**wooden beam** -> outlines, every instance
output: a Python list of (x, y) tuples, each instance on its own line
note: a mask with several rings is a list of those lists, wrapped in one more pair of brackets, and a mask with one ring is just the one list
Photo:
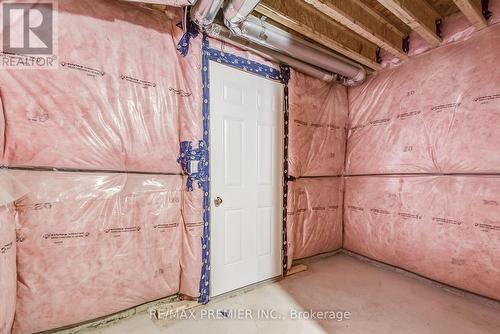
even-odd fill
[(482, 9), (481, 0), (453, 0), (456, 5), (460, 10), (467, 18), (476, 29), (479, 30), (487, 27), (487, 22), (482, 13)]
[(306, 3), (302, 0), (262, 0), (256, 8), (257, 12), (273, 20), (289, 29), (301, 34), (349, 58), (374, 70), (382, 69), (381, 65), (377, 63), (376, 58), (377, 45), (374, 44), (335, 22), (325, 15)]
[(307, 3), (311, 5), (320, 11), (378, 46), (382, 47), (397, 57), (405, 60), (407, 56), (402, 47), (402, 36), (387, 27), (388, 23), (380, 20), (365, 10), (355, 1), (335, 0), (303, 0)]
[(436, 32), (436, 20), (440, 19), (440, 15), (432, 6), (428, 4), (426, 0), (376, 0), (380, 3), (400, 19), (423, 38), (430, 44), (435, 47), (439, 46), (441, 43), (441, 39)]
[(364, 2), (367, 0), (350, 0), (356, 3), (359, 7), (363, 8), (363, 10), (367, 12), (372, 16), (377, 19), (384, 24), (387, 28), (392, 30), (403, 38), (407, 36), (407, 33), (392, 23), (385, 17), (380, 13), (378, 12), (376, 8), (373, 7), (366, 3)]
[(296, 274), (307, 270), (309, 268), (305, 265), (303, 264), (299, 264), (294, 266), (292, 266), (289, 271), (288, 269), (287, 276), (288, 276)]

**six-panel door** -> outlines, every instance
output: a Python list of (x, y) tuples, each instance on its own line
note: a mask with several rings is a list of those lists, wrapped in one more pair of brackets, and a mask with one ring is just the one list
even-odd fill
[[(283, 84), (214, 62), (210, 62), (210, 136), (211, 208), (211, 295), (215, 296), (254, 283), (277, 276), (281, 274), (281, 254), (282, 150)], [(222, 201), (217, 207), (214, 203), (218, 196)]]

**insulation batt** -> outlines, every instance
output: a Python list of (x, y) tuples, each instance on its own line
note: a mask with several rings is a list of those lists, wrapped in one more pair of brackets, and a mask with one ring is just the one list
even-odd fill
[(16, 298), (16, 246), (15, 223), (13, 211), (4, 205), (0, 205), (0, 334), (10, 334), (15, 312)]
[(193, 191), (184, 191), (182, 201), (182, 217), (184, 222), (183, 229), (182, 242), (181, 267), (182, 271), (180, 287), (180, 293), (191, 297), (195, 297), (199, 296), (199, 290), (202, 266), (202, 242), (204, 221), (203, 220), (203, 205), (204, 193), (202, 189), (195, 186)]
[(288, 266), (290, 269), (293, 259), (298, 259), (336, 250), (342, 247), (342, 205), (343, 207), (342, 185), (343, 179), (339, 177), (334, 177), (330, 178), (301, 178), (289, 183), (289, 201), (287, 217)]
[(180, 69), (181, 60), (176, 48), (177, 41), (173, 33), (176, 23), (167, 19), (163, 13), (143, 8), (136, 4), (116, 1), (90, 0), (71, 1), (59, 0), (58, 5), (58, 69), (22, 70), (2, 69), (0, 77), (0, 92), (6, 120), (6, 146), (4, 154), (4, 163), (13, 166), (45, 166), (61, 168), (163, 172), (179, 172), (180, 168), (176, 160), (179, 150), (180, 114), (190, 115), (194, 112), (185, 108), (198, 108), (196, 103), (187, 103), (183, 100), (200, 100), (199, 95), (194, 96), (190, 88), (190, 81)]
[(181, 194), (183, 185), (181, 176), (118, 174), (17, 171), (13, 174), (18, 180), (29, 187), (30, 193), (17, 203), (18, 295), (14, 333), (32, 333), (77, 323), (103, 316), (177, 293), (180, 285), (180, 254), (182, 243)]
[(337, 84), (327, 83), (292, 70), (289, 85), (289, 174), (293, 176), (336, 176), (342, 173), (344, 163), (346, 136), (347, 108), (347, 88)]
[(438, 281), (492, 298), (500, 300), (500, 230), (500, 177), (480, 176), (367, 176), (346, 178), (345, 207), (345, 231), (344, 248), (380, 261), (402, 268)]
[(14, 202), (26, 194), (26, 189), (13, 178), (8, 170), (0, 170), (0, 334), (7, 334), (11, 333), (14, 317), (16, 305), (16, 288), (17, 284), (16, 263), (16, 250), (15, 213)]
[(4, 157), (5, 136), (5, 121), (3, 107), (1, 103), (0, 104), (0, 167), (5, 165), (3, 157)]
[(500, 56), (500, 25), (494, 25), (475, 34), (464, 42), (449, 45), (415, 57), (395, 69), (381, 71), (369, 78), (364, 85), (352, 88), (349, 93), (350, 124), (346, 162), (346, 174), (414, 173), (500, 173), (500, 154), (495, 154), (500, 146), (500, 108), (500, 68), (497, 64)]
[[(346, 87), (318, 80), (291, 69), (291, 76), (289, 84), (289, 174), (296, 177), (307, 176), (332, 176), (341, 175), (343, 169), (346, 143), (346, 127), (348, 106)], [(301, 178), (289, 183), (287, 218), (288, 267), (291, 267), (293, 259), (298, 259), (338, 249), (342, 247), (342, 213), (341, 178)]]
[[(203, 124), (202, 111), (203, 99), (202, 78), (201, 74), (202, 68), (202, 37), (200, 33), (196, 38), (191, 39), (189, 45), (189, 51), (187, 55), (181, 59), (180, 68), (176, 69), (181, 74), (184, 79), (182, 82), (184, 94), (180, 94), (180, 98), (178, 100), (180, 112), (179, 124), (180, 128), (180, 141), (193, 141), (193, 148), (198, 148), (197, 142), (203, 138)], [(183, 35), (183, 30), (176, 27), (172, 32), (174, 35), (174, 40), (179, 41)], [(180, 22), (180, 12), (172, 10), (172, 14), (177, 14), (173, 22)]]

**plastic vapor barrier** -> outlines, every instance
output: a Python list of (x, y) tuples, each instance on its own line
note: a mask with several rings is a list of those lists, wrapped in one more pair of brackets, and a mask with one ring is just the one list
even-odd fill
[(181, 278), (180, 293), (196, 298), (199, 294), (199, 288), (202, 264), (202, 246), (203, 228), (204, 224), (203, 219), (203, 190), (195, 186), (193, 191), (187, 191), (183, 192), (182, 205), (182, 216), (184, 223), (183, 229), (181, 262), (182, 273)]
[(7, 334), (11, 333), (15, 313), (16, 303), (16, 288), (17, 284), (16, 263), (16, 250), (15, 213), (14, 202), (26, 194), (26, 189), (13, 178), (7, 170), (0, 170), (0, 334)]
[[(367, 176), (347, 177), (345, 187), (344, 248), (441, 282), (499, 300), (500, 264), (497, 254), (500, 250), (500, 206), (498, 199), (500, 192), (500, 177), (481, 175), (500, 173), (500, 157), (497, 153), (500, 142), (498, 103), (500, 99), (500, 70), (496, 64), (500, 53), (500, 25), (494, 25), (473, 34), (463, 17), (456, 16), (449, 19), (443, 29), (443, 40), (447, 45), (414, 57), (394, 68), (381, 71), (370, 77), (364, 85), (349, 90), (349, 128), (346, 159), (346, 174), (354, 175), (371, 174)], [(417, 174), (412, 176), (384, 176), (376, 174), (409, 174)], [(424, 175), (441, 173), (454, 175)], [(415, 51), (420, 46), (414, 44)]]
[(177, 40), (173, 34), (177, 21), (169, 21), (163, 13), (142, 8), (135, 4), (115, 1), (82, 0), (78, 1), (60, 0), (58, 4), (58, 69), (3, 70), (0, 79), (1, 102), (3, 106), (6, 120), (6, 137), (4, 162), (10, 166), (46, 166), (51, 167), (102, 170), (124, 170), (158, 172), (180, 172), (180, 167), (176, 161), (179, 149), (180, 114), (192, 116), (192, 109), (186, 111), (186, 99), (199, 100), (201, 95), (193, 95), (189, 88), (189, 80), (180, 72), (181, 60), (176, 48)]
[(13, 323), (16, 301), (16, 239), (14, 214), (6, 205), (0, 205), (0, 289), (1, 293), (0, 304), (0, 334), (9, 334)]
[(0, 166), (4, 166), (5, 165), (3, 159), (4, 154), (5, 138), (5, 122), (3, 108), (1, 102), (0, 104)]
[(180, 285), (180, 263), (182, 240), (181, 193), (183, 188), (182, 177), (177, 176), (53, 172), (16, 171), (12, 173), (18, 181), (28, 186), (30, 193), (17, 203), (18, 296), (14, 333), (30, 333), (64, 326), (96, 318), (177, 293)]
[[(178, 106), (180, 118), (180, 141), (189, 141), (193, 142), (193, 148), (198, 148), (197, 142), (203, 138), (203, 120), (202, 116), (203, 94), (202, 79), (201, 75), (202, 67), (202, 37), (201, 34), (195, 38), (191, 38), (189, 42), (189, 50), (186, 56), (181, 58), (180, 63), (180, 67), (175, 70), (183, 76), (182, 87), (178, 95)], [(173, 29), (174, 40), (179, 41), (183, 35), (183, 29)], [(179, 16), (177, 15), (173, 22), (180, 22)], [(172, 11), (172, 14), (179, 14), (175, 11)]]
[(339, 177), (333, 177), (331, 178), (301, 178), (289, 183), (289, 204), (287, 216), (288, 267), (290, 268), (293, 260), (315, 255), (322, 253), (336, 250), (342, 247), (342, 215), (343, 197), (342, 195), (343, 179)]
[(342, 200), (341, 179), (336, 177), (320, 178), (300, 178), (305, 177), (342, 175), (346, 143), (346, 128), (348, 107), (347, 88), (337, 84), (324, 82), (291, 69), (291, 77), (289, 83), (289, 175), (299, 178), (289, 183), (287, 225), (288, 268), (292, 267), (292, 259), (298, 259), (338, 249), (342, 244)]
[(346, 162), (346, 173), (351, 174), (410, 173), (500, 173), (500, 155), (494, 154), (500, 146), (500, 135), (498, 105), (500, 98), (500, 68), (497, 64), (500, 53), (500, 24), (478, 32), (467, 41), (446, 46), (416, 57), (395, 69), (384, 70), (373, 76), (363, 85), (349, 90), (350, 124)]
[(0, 165), (86, 170), (91, 173), (13, 172), (30, 190), (29, 196), (19, 203), (17, 218), (20, 236), (17, 256), (19, 284), (15, 333), (25, 333), (46, 330), (96, 318), (179, 292), (194, 297), (198, 296), (201, 269), (202, 197), (185, 192), (185, 183), (180, 176), (110, 174), (94, 173), (105, 170), (181, 174), (181, 167), (177, 161), (181, 141), (192, 141), (195, 148), (202, 134), (201, 36), (190, 41), (190, 51), (185, 58), (179, 55), (177, 44), (184, 32), (177, 25), (181, 20), (181, 10), (170, 8), (166, 14), (137, 5), (118, 1), (60, 0), (57, 4), (57, 69), (1, 70), (0, 80)]
[(345, 225), (344, 248), (383, 262), (391, 264), (444, 283), (500, 300), (500, 259), (498, 255), (500, 251), (500, 177), (480, 176), (409, 176), (405, 177), (391, 176), (351, 177), (346, 179), (345, 208)]
[(289, 111), (290, 115), (289, 126), (289, 174), (296, 177), (301, 176), (336, 176), (342, 173), (344, 163), (346, 136), (347, 108), (347, 88), (337, 84), (324, 82), (292, 70), (289, 85)]

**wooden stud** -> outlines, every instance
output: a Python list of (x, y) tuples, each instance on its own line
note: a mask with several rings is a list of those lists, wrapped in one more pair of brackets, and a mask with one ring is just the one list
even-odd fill
[(400, 28), (395, 25), (394, 26), (394, 22), (390, 22), (388, 18), (383, 16), (383, 14), (377, 11), (377, 9), (373, 7), (366, 3), (365, 4), (365, 0), (350, 0), (353, 2), (358, 6), (368, 13), (373, 17), (377, 19), (389, 29), (393, 31), (397, 34), (402, 38), (406, 37), (407, 33)]
[(288, 272), (287, 271), (287, 276), (293, 275), (307, 270), (308, 268), (307, 266), (303, 264), (299, 264), (299, 265), (292, 266)]

